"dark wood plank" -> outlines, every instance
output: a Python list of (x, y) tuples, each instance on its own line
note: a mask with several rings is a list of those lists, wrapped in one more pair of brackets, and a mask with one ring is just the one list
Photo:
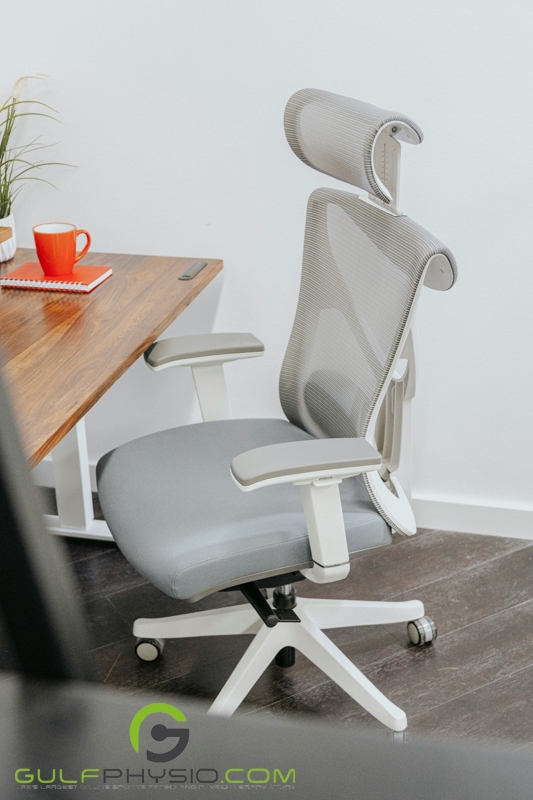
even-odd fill
[(201, 638), (194, 639), (168, 640), (165, 644), (164, 657), (154, 662), (141, 662), (134, 653), (134, 639), (130, 636), (107, 646), (94, 650), (102, 682), (112, 686), (130, 691), (138, 691), (146, 689), (168, 692), (174, 692), (176, 686), (192, 686), (196, 688), (181, 693), (205, 697), (214, 697), (240, 659), (251, 640), (251, 636), (233, 637), (209, 637), (209, 648)]
[[(193, 605), (168, 596), (149, 583), (124, 588), (115, 583), (106, 598), (124, 622), (129, 635), (122, 641), (118, 641), (96, 651), (96, 655), (102, 677), (107, 683), (131, 690), (154, 687), (167, 681), (191, 672), (196, 672), (202, 665), (213, 664), (218, 671), (218, 663), (228, 659), (235, 665), (252, 639), (248, 636), (240, 637), (217, 637), (168, 640), (165, 645), (164, 657), (153, 664), (156, 670), (151, 670), (137, 658), (134, 652), (134, 638), (131, 633), (133, 622), (139, 617), (161, 617), (198, 611), (241, 603), (243, 597), (238, 593), (217, 593), (205, 598)], [(99, 558), (91, 558), (91, 568), (99, 570)], [(99, 642), (107, 634), (103, 631), (100, 635)]]
[(93, 599), (85, 604), (85, 616), (89, 630), (89, 635), (93, 648), (99, 648), (121, 640), (127, 640), (131, 648), (133, 647), (133, 638), (131, 635), (131, 626), (127, 625), (120, 615), (112, 605), (107, 597)]
[[(37, 464), (87, 412), (107, 390), (222, 269), (222, 261), (213, 259), (192, 281), (178, 281), (179, 277), (195, 259), (110, 254), (89, 252), (83, 264), (111, 264), (114, 275), (88, 295), (7, 289), (0, 289), (0, 346), (3, 353), (5, 382), (11, 395), (21, 434), (31, 465)], [(4, 275), (26, 261), (35, 259), (34, 250), (20, 249), (13, 260), (0, 267), (0, 275)]]
[(419, 536), (402, 538), (397, 544), (362, 553), (352, 561), (349, 575), (345, 580), (329, 584), (314, 584), (308, 581), (298, 584), (298, 594), (323, 598), (339, 598), (369, 600), (380, 600), (389, 599), (401, 593), (413, 590), (437, 580), (449, 577), (467, 568), (489, 561), (502, 555), (529, 547), (532, 543), (525, 540), (436, 531)]
[[(434, 647), (419, 649), (411, 647), (398, 650), (394, 653), (367, 666), (358, 663), (357, 654), (352, 644), (341, 649), (361, 668), (365, 675), (391, 700), (403, 709), (408, 717), (425, 714), (429, 719), (431, 709), (459, 698), (493, 681), (506, 679), (516, 672), (533, 664), (533, 640), (523, 634), (533, 628), (533, 600), (439, 638)], [(292, 713), (296, 714), (319, 713), (340, 722), (360, 722), (376, 728), (380, 725), (331, 681), (327, 680), (306, 691), (295, 694), (269, 706), (270, 712)]]
[(81, 538), (75, 538), (63, 537), (65, 546), (65, 555), (68, 561), (75, 562), (91, 558), (117, 549), (115, 542), (94, 540), (88, 540)]
[[(530, 600), (533, 596), (533, 544), (526, 542), (527, 547), (505, 554), (476, 566), (470, 566), (449, 577), (441, 578), (416, 589), (416, 598), (424, 603), (426, 613), (435, 620), (440, 635), (450, 633), (474, 622)], [(407, 642), (405, 625), (385, 626), (403, 641)], [(413, 599), (413, 590), (397, 595), (393, 599), (399, 601)]]
[(124, 558), (118, 549), (111, 549), (96, 556), (74, 561), (72, 565), (77, 581), (78, 589), (85, 600), (101, 597), (106, 597), (117, 591), (145, 584), (147, 580), (136, 571)]
[(414, 714), (410, 719), (410, 730), (417, 732), (436, 731), (443, 737), (464, 738), (491, 741), (497, 740), (507, 742), (516, 748), (521, 744), (527, 743), (527, 750), (533, 755), (533, 665), (506, 677), (489, 683), (472, 692), (464, 694), (449, 702), (432, 708), (422, 714)]

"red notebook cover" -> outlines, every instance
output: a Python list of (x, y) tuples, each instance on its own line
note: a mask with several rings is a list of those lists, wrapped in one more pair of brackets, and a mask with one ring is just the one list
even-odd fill
[(68, 276), (53, 277), (45, 275), (38, 262), (27, 262), (0, 279), (0, 286), (6, 288), (21, 288), (88, 293), (105, 280), (112, 274), (112, 268), (108, 266), (88, 266), (82, 265), (74, 268), (73, 272)]

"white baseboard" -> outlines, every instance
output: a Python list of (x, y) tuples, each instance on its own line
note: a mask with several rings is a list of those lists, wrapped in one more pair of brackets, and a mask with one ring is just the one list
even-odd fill
[[(414, 495), (412, 503), (418, 527), (487, 535), (533, 540), (533, 509), (525, 509), (510, 507), (462, 503)], [(51, 487), (55, 486), (51, 458), (45, 458), (32, 472), (34, 481), (37, 485)], [(90, 463), (91, 484), (92, 492), (96, 491), (95, 463)]]
[(475, 504), (439, 500), (426, 497), (418, 497), (414, 495), (412, 503), (418, 527), (495, 536), (533, 540), (533, 510), (521, 508)]
[[(51, 457), (45, 457), (32, 471), (32, 477), (35, 484), (39, 486), (51, 487), (55, 486), (53, 471), (53, 467)], [(90, 463), (89, 466), (91, 482), (91, 490), (96, 493), (96, 463)]]

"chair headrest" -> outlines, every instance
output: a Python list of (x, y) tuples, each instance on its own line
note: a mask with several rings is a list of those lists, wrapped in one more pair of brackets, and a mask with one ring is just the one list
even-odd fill
[(423, 141), (423, 133), (416, 123), (405, 115), (390, 111), (350, 98), (317, 89), (304, 89), (295, 93), (289, 100), (286, 106), (284, 119), (285, 131), (289, 144), (296, 155), (309, 166), (319, 171), (363, 189), (388, 204), (392, 203), (396, 190), (397, 170), (391, 160), (399, 157), (399, 142), (418, 144)]

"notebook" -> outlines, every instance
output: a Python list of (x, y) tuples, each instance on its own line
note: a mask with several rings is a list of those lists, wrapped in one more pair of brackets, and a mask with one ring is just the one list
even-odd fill
[(0, 287), (9, 288), (21, 288), (88, 293), (112, 275), (112, 268), (108, 266), (77, 266), (69, 276), (54, 277), (45, 275), (38, 262), (27, 262), (0, 279)]

